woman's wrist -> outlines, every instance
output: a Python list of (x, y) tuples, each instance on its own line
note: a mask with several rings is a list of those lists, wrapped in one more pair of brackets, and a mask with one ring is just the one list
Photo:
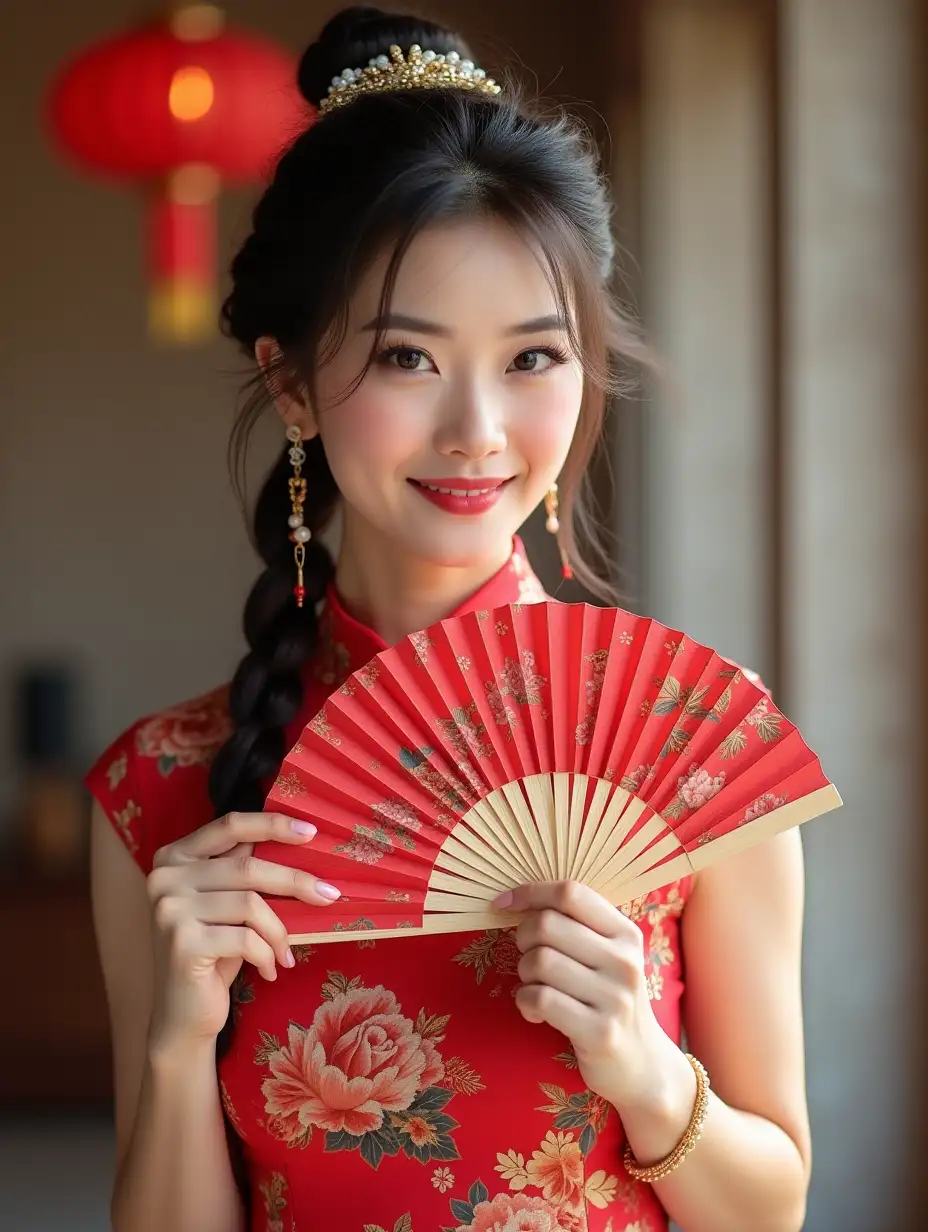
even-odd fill
[(697, 1095), (697, 1080), (693, 1067), (681, 1049), (662, 1030), (647, 1063), (650, 1080), (638, 1096), (623, 1099), (614, 1105), (623, 1124), (625, 1135), (638, 1163), (650, 1164), (663, 1159), (672, 1152), (686, 1132), (691, 1120)]
[(216, 1037), (179, 1037), (157, 1029), (153, 1029), (149, 1034), (147, 1052), (149, 1066), (154, 1073), (166, 1077), (176, 1073), (189, 1073), (191, 1069), (206, 1066), (215, 1069), (216, 1061)]

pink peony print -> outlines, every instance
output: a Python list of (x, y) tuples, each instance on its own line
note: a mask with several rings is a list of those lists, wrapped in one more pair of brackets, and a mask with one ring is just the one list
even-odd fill
[(562, 1222), (558, 1210), (544, 1199), (518, 1193), (514, 1194), (499, 1194), (489, 1201), (479, 1203), (474, 1209), (474, 1217), (471, 1223), (458, 1227), (454, 1232), (564, 1232), (570, 1225)]
[(445, 1066), (433, 1043), (415, 1032), (412, 1021), (402, 1014), (394, 994), (379, 986), (354, 989), (320, 1005), (308, 1030), (291, 1022), (287, 1045), (269, 1056), (272, 1076), (264, 1080), (265, 1110), (274, 1121), (276, 1132), (287, 1141), (303, 1140), (312, 1126), (359, 1136), (381, 1128), (385, 1113), (402, 1111), (410, 1107), (417, 1093), (441, 1080)]
[(713, 779), (706, 770), (694, 765), (690, 768), (689, 776), (678, 779), (679, 795), (688, 808), (693, 809), (699, 808), (713, 798), (721, 790), (725, 783), (725, 775), (723, 771)]
[(750, 805), (745, 812), (742, 824), (750, 822), (776, 809), (781, 807), (787, 803), (787, 796), (778, 796), (772, 793), (765, 793)]
[(651, 765), (642, 763), (637, 766), (631, 773), (623, 777), (621, 781), (622, 788), (633, 793), (637, 792), (643, 785), (647, 779), (651, 774), (652, 769)]
[(228, 706), (228, 689), (223, 687), (206, 695), (160, 713), (144, 721), (137, 729), (136, 746), (140, 756), (160, 759), (165, 773), (175, 766), (185, 767), (208, 762), (228, 737), (232, 729)]

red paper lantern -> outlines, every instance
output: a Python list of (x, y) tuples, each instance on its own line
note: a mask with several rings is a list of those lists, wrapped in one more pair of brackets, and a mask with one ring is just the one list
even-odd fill
[(293, 57), (275, 44), (258, 36), (225, 28), (223, 12), (214, 5), (196, 4), (177, 9), (171, 16), (101, 42), (65, 65), (50, 89), (48, 108), (52, 133), (70, 156), (100, 174), (145, 186), (150, 200), (149, 230), (150, 326), (157, 338), (193, 342), (214, 327), (216, 294), (215, 201), (222, 182), (239, 186), (268, 176), (281, 152), (312, 119), (312, 111), (297, 92)]

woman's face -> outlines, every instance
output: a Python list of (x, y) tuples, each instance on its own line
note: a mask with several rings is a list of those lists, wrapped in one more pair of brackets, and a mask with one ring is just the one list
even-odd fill
[(321, 434), (329, 463), (344, 500), (345, 541), (386, 545), (434, 564), (464, 567), (498, 555), (557, 478), (568, 453), (582, 403), (582, 372), (578, 358), (571, 353), (552, 290), (533, 251), (512, 229), (497, 221), (479, 220), (426, 229), (416, 238), (400, 266), (383, 344), (359, 386), (341, 402), (369, 356), (388, 257), (372, 265), (350, 302), (345, 340), (332, 360), (322, 366), (317, 379), (318, 403), (311, 426)]

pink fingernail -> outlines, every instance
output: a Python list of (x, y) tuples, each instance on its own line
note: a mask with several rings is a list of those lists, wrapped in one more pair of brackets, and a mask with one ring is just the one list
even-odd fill
[(292, 820), (291, 827), (295, 833), (306, 836), (314, 836), (317, 832), (317, 827), (311, 823), (301, 820)]
[(513, 891), (507, 890), (496, 898), (491, 905), (498, 910), (505, 910), (512, 903), (514, 896)]
[(341, 891), (335, 887), (327, 883), (321, 882), (317, 882), (316, 888), (318, 893), (323, 897), (333, 901), (341, 897)]
[(285, 966), (291, 968), (295, 966), (295, 957), (291, 949), (288, 949), (285, 956)]

